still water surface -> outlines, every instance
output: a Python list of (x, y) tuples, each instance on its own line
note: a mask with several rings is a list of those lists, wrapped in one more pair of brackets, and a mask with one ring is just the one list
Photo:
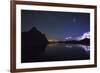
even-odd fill
[[(88, 46), (80, 44), (72, 44), (58, 43), (51, 43), (53, 44), (49, 44), (45, 47), (47, 48), (44, 48), (44, 50), (40, 52), (38, 51), (39, 52), (34, 52), (34, 54), (32, 50), (29, 51), (30, 53), (26, 55), (25, 53), (26, 57), (24, 60), (23, 58), (23, 62), (46, 62), (50, 61), (48, 62), (53, 61), (63, 61), (67, 60), (65, 61), (72, 60), (85, 60), (90, 59), (90, 46)], [(41, 45), (40, 47), (42, 48)]]
[(83, 60), (91, 58), (90, 57), (90, 46), (83, 45), (79, 44), (68, 44), (60, 43), (56, 43), (54, 44), (48, 44), (48, 45), (45, 50), (45, 55), (49, 57), (47, 58), (51, 58), (51, 60)]

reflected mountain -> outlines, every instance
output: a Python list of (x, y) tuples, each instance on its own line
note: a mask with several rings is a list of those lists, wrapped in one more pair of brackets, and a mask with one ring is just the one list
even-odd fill
[(86, 60), (90, 59), (90, 46), (79, 44), (73, 44), (59, 43), (51, 43), (53, 44), (48, 44), (48, 45), (45, 50), (45, 55), (46, 53), (47, 59), (45, 60), (50, 61), (68, 61), (71, 60), (69, 61), (74, 60)]
[(64, 47), (70, 48), (74, 47), (83, 48), (85, 50), (83, 51), (89, 52), (90, 50), (90, 46), (88, 46), (80, 44), (66, 44), (66, 46)]

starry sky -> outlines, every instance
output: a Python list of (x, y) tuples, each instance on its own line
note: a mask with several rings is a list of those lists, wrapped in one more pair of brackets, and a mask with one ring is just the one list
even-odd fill
[(43, 11), (27, 10), (21, 10), (21, 32), (26, 32), (30, 30), (31, 28), (35, 26), (38, 30), (45, 34), (49, 41), (50, 40), (65, 40), (66, 37), (78, 37), (82, 35), (83, 33), (91, 31), (90, 30), (90, 14), (88, 13), (82, 13), (68, 12), (64, 12), (48, 11)]

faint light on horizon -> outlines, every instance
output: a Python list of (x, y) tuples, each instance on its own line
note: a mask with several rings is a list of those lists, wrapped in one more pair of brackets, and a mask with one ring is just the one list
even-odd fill
[(51, 42), (57, 42), (59, 40), (55, 40), (51, 39), (47, 41)]

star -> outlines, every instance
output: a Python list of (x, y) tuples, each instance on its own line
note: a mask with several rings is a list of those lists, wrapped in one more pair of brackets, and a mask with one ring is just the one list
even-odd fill
[(76, 18), (73, 18), (73, 23), (77, 22), (76, 21)]

